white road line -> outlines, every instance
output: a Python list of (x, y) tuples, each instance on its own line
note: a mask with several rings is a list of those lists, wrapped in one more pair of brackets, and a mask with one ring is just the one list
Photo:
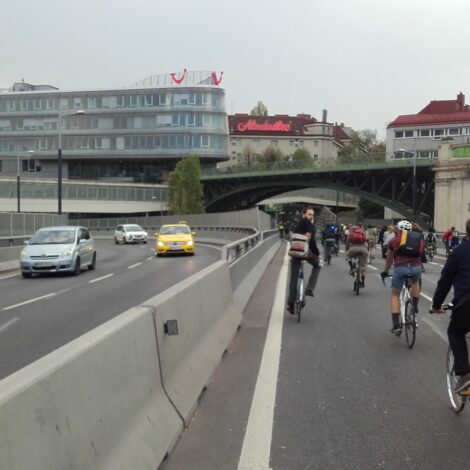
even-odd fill
[(137, 263), (128, 267), (128, 269), (132, 269), (138, 266), (142, 265), (142, 262), (138, 262), (140, 263)]
[(421, 292), (420, 295), (427, 300), (431, 302), (432, 302), (432, 298), (429, 296)]
[(13, 305), (3, 308), (4, 311), (10, 310), (27, 304), (31, 303), (48, 298), (53, 297), (57, 295), (56, 293), (52, 293), (32, 299)]
[(114, 276), (114, 273), (113, 273), (106, 275), (89, 281), (89, 283), (94, 283), (108, 278)]
[(281, 345), (285, 305), (288, 265), (289, 261), (286, 253), (278, 280), (262, 358), (249, 416), (238, 466), (238, 470), (268, 470), (270, 455), (273, 427), (273, 423)]
[[(447, 336), (428, 318), (424, 316), (420, 315), (417, 320), (421, 320), (425, 323), (442, 339), (447, 343), (448, 341)], [(432, 298), (429, 296), (421, 292), (420, 295), (424, 298), (430, 302), (432, 302)]]
[(18, 321), (19, 319), (18, 317), (14, 317), (7, 322), (1, 326), (0, 327), (0, 333), (1, 333)]
[(445, 266), (438, 263), (432, 262), (430, 260), (429, 264), (431, 264), (442, 267)]
[(371, 268), (375, 270), (378, 271), (378, 268), (375, 267), (369, 264), (367, 265), (370, 269)]
[(150, 260), (154, 259), (154, 256), (153, 255), (147, 258), (146, 259), (146, 260)]
[(17, 276), (21, 273), (18, 271), (15, 272), (15, 273), (7, 275), (0, 276), (0, 280), (7, 279), (15, 277), (19, 277)]

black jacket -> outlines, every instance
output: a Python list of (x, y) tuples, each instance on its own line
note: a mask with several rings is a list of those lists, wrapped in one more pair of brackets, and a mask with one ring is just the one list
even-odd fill
[(315, 240), (316, 228), (315, 224), (310, 222), (308, 219), (303, 218), (298, 222), (293, 231), (293, 233), (303, 234), (310, 233), (311, 235), (309, 243), (309, 247), (312, 252), (318, 257), (320, 253)]
[(432, 307), (437, 308), (441, 307), (452, 285), (454, 289), (454, 297), (452, 302), (455, 308), (470, 300), (470, 241), (465, 241), (452, 251), (441, 273), (433, 299)]

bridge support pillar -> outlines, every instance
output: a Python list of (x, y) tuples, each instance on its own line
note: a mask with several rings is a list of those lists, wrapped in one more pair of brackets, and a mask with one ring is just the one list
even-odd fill
[(453, 141), (447, 142), (442, 142), (439, 151), (439, 160), (435, 170), (435, 201), (434, 224), (437, 231), (443, 231), (452, 226), (461, 232), (465, 232), (465, 222), (470, 216), (470, 145), (453, 145)]

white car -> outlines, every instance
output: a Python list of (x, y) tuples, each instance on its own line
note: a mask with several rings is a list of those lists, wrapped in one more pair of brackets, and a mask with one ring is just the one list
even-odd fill
[(116, 244), (123, 243), (147, 243), (148, 233), (140, 226), (136, 224), (123, 224), (116, 227), (114, 235), (114, 239)]

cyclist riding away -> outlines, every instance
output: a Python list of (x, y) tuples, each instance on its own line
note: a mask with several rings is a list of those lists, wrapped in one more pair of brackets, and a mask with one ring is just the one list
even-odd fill
[(334, 251), (336, 240), (335, 226), (327, 226), (322, 232), (321, 240), (324, 247), (325, 258), (327, 261)]
[(400, 316), (400, 302), (399, 298), (401, 289), (409, 276), (411, 284), (411, 295), (415, 313), (418, 313), (418, 305), (420, 293), (420, 279), (422, 271), (422, 263), (421, 259), (424, 251), (424, 241), (422, 233), (416, 231), (412, 231), (412, 225), (408, 220), (403, 220), (397, 223), (398, 232), (394, 238), (388, 243), (388, 250), (385, 268), (381, 275), (383, 278), (387, 276), (393, 264), (392, 282), (391, 305), (392, 322), (393, 326), (391, 331), (397, 336), (401, 335)]
[[(318, 278), (320, 270), (320, 266), (319, 257), (320, 253), (315, 240), (316, 228), (314, 221), (314, 209), (310, 207), (302, 210), (302, 217), (293, 230), (293, 233), (301, 234), (309, 237), (309, 246), (308, 255), (305, 259), (308, 263), (312, 265), (312, 271), (305, 292), (305, 296), (314, 296), (314, 291)], [(289, 290), (287, 302), (287, 309), (290, 314), (295, 314), (294, 306), (297, 290), (297, 282), (302, 259), (293, 257), (292, 256), (290, 266), (290, 275)]]
[(430, 247), (432, 247), (434, 251), (434, 253), (436, 252), (437, 240), (435, 232), (436, 232), (434, 228), (430, 227), (427, 234), (425, 241), (426, 246), (426, 250), (429, 251)]
[(354, 269), (351, 259), (356, 256), (359, 258), (359, 264), (361, 272), (361, 287), (365, 287), (365, 282), (366, 266), (368, 255), (368, 239), (367, 234), (360, 223), (356, 223), (350, 227), (349, 233), (346, 244), (346, 260), (349, 264), (350, 268), (349, 274), (354, 275)]
[(434, 294), (432, 304), (432, 312), (437, 313), (444, 313), (442, 305), (451, 287), (453, 287), (454, 293), (452, 314), (448, 329), (448, 336), (449, 342), (455, 361), (455, 374), (460, 376), (454, 391), (458, 393), (470, 386), (470, 369), (467, 345), (465, 336), (470, 330), (470, 240), (470, 218), (466, 223), (466, 240), (451, 253), (443, 269)]

